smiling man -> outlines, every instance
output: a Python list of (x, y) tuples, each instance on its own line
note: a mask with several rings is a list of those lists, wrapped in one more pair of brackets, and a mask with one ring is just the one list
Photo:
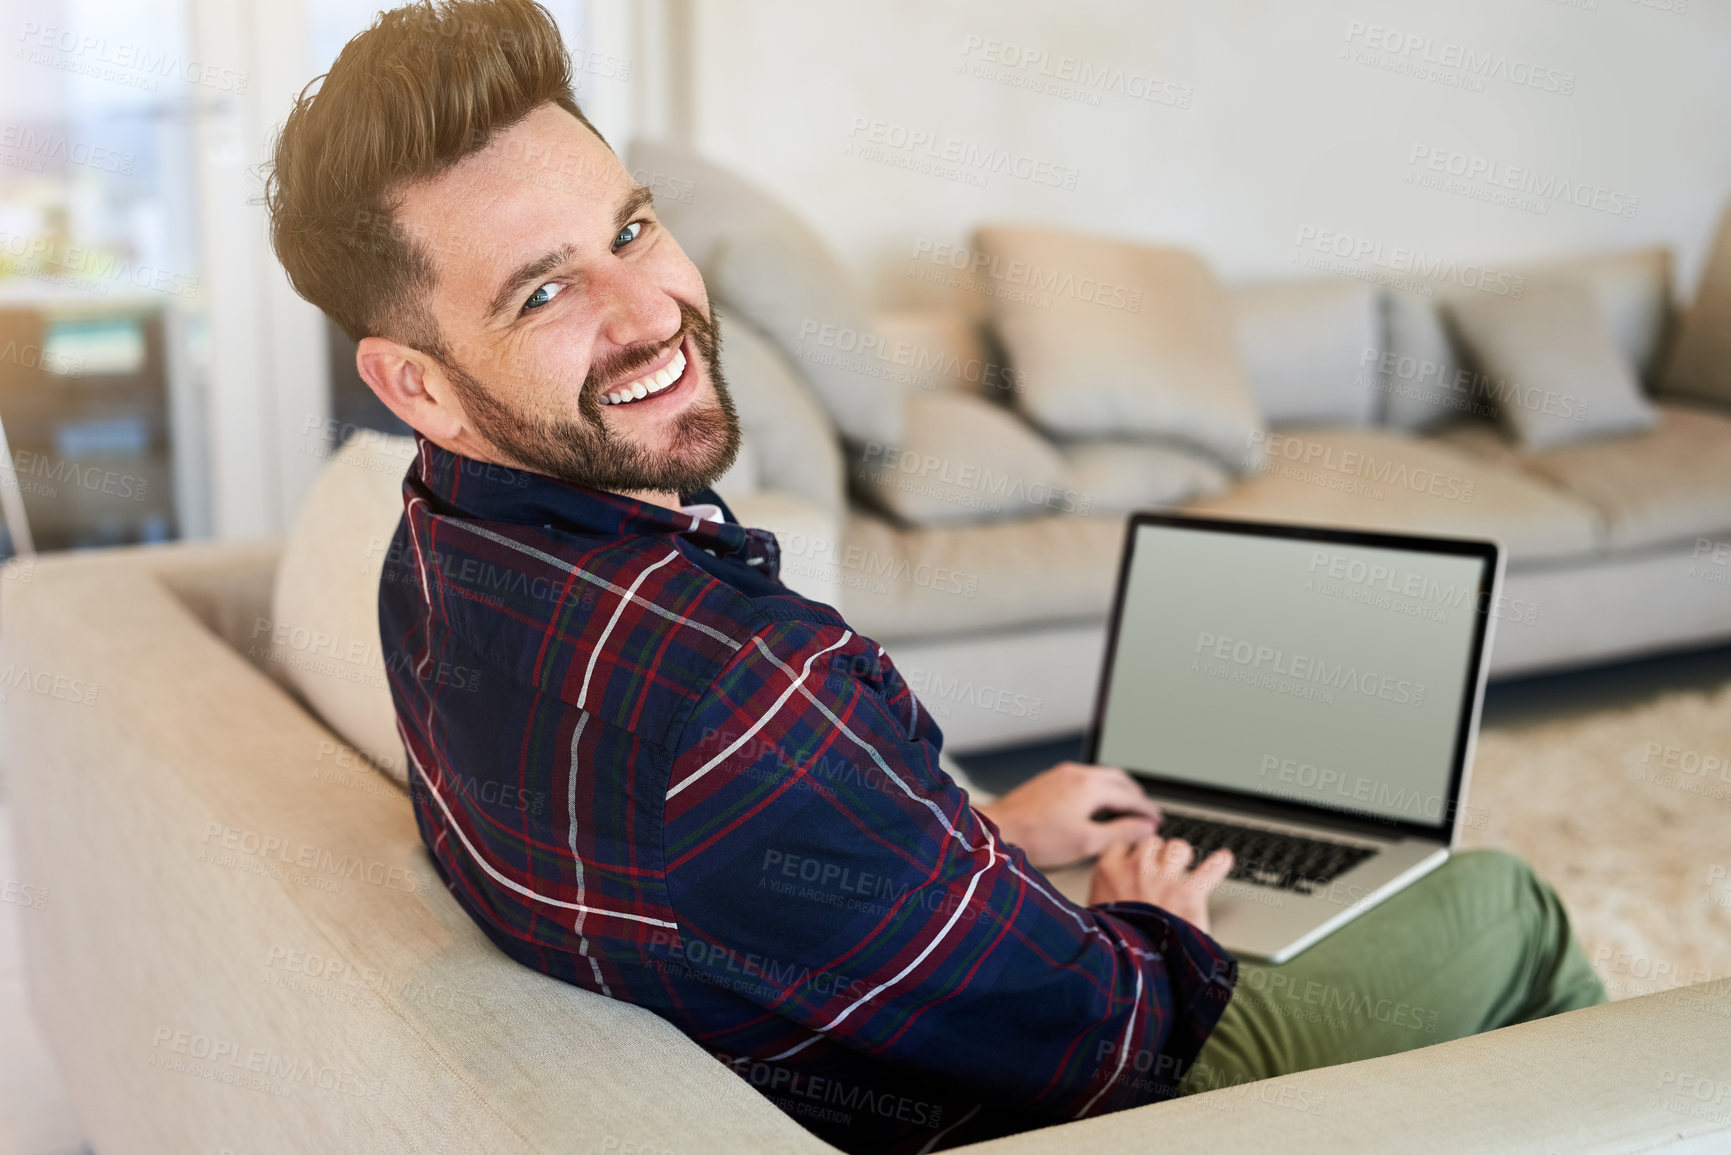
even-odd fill
[[(380, 626), (419, 828), (448, 891), (499, 948), (528, 967), (662, 1015), (809, 1129), (849, 1152), (923, 1152), (1171, 1097), (1231, 1000), (1238, 965), (1207, 936), (1207, 896), (1232, 865), (1224, 851), (1193, 867), (1190, 847), (1154, 836), (1159, 813), (1121, 770), (1064, 763), (989, 806), (975, 806), (938, 764), (941, 734), (882, 648), (780, 582), (775, 538), (738, 524), (710, 486), (733, 462), (740, 441), (704, 280), (573, 99), (569, 62), (552, 20), (528, 0), (397, 8), (348, 44), (315, 92), (303, 93), (281, 133), (268, 189), (273, 244), (295, 287), (357, 340), (361, 376), (417, 437), (392, 553), (414, 564), (379, 590)], [(1532, 933), (1495, 940), (1496, 1022), (1548, 1012), (1585, 998), (1556, 901), (1511, 860), (1484, 858), (1474, 870), (1506, 891), (1409, 938), (1426, 955), (1445, 932), (1452, 951), (1517, 912)], [(1301, 1049), (1266, 1017), (1245, 1019), (1221, 1045), (1217, 1071), (1247, 1077), (1436, 1041), (1377, 1031)], [(1039, 870), (1097, 856), (1090, 906), (1066, 901)], [(1479, 1000), (1450, 1031), (1496, 1026)], [(456, 666), (483, 672), (459, 686), (436, 673)]]

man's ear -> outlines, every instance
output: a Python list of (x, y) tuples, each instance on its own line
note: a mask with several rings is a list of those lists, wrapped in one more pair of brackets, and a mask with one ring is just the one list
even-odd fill
[(453, 394), (448, 388), (428, 389), (428, 377), (437, 378), (440, 385), (444, 384), (438, 364), (425, 353), (387, 338), (368, 336), (359, 340), (356, 355), (358, 373), (386, 407), (412, 427), (441, 446), (456, 440), (465, 428), (464, 416), (451, 405)]

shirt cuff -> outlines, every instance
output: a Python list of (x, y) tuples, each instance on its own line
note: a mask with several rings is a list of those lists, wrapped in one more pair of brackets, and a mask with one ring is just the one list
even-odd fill
[(1176, 1072), (1172, 1081), (1172, 1095), (1218, 1022), (1232, 996), (1238, 977), (1238, 960), (1213, 939), (1191, 923), (1156, 906), (1140, 901), (1113, 901), (1090, 908), (1131, 925), (1147, 939), (1151, 948), (1164, 959), (1174, 1008), (1178, 1012), (1162, 1051)]

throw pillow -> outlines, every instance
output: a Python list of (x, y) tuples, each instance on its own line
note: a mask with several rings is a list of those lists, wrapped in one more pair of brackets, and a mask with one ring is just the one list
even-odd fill
[(1070, 469), (1069, 485), (1096, 512), (1127, 512), (1146, 508), (1170, 506), (1220, 493), (1232, 482), (1227, 471), (1207, 457), (1175, 446), (1130, 442), (1102, 441), (1067, 445), (1063, 451)]
[(891, 446), (902, 444), (903, 377), (888, 355), (886, 340), (875, 330), (864, 302), (855, 294), (846, 271), (812, 231), (802, 227), (774, 229), (738, 235), (718, 245), (708, 277), (710, 290), (734, 313), (750, 321), (793, 361), (843, 435), (857, 443)]
[(1460, 299), (1450, 303), (1449, 313), (1478, 372), (1471, 385), (1475, 399), (1494, 403), (1503, 422), (1527, 450), (1543, 450), (1601, 437), (1647, 430), (1656, 422), (1656, 412), (1643, 395), (1632, 367), (1617, 348), (1590, 293), (1580, 285), (1561, 285), (1527, 293), (1521, 298)]
[(908, 397), (905, 443), (899, 447), (871, 445), (855, 448), (852, 473), (857, 491), (867, 502), (914, 526), (940, 526), (976, 523), (1049, 511), (1088, 514), (1083, 497), (1069, 487), (1067, 465), (1058, 450), (1006, 407), (966, 393), (944, 391)]
[(1198, 446), (1230, 466), (1258, 463), (1263, 418), (1237, 356), (1231, 314), (1221, 288), (1202, 259), (1186, 251), (1038, 228), (1001, 226), (981, 229), (976, 235), (976, 265), (1019, 289), (990, 295), (994, 323), (1014, 369), (1014, 401), (1038, 426), (1058, 437), (1140, 437), (1181, 440)]

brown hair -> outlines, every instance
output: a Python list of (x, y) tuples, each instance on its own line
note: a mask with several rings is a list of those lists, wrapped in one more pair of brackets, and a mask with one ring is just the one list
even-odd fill
[(265, 191), (272, 245), (296, 292), (329, 315), (352, 339), (383, 335), (441, 357), (444, 351), (438, 327), (423, 299), (434, 283), (434, 268), (428, 246), (402, 228), (395, 216), (403, 186), (439, 175), (544, 104), (555, 103), (595, 131), (574, 100), (569, 54), (549, 13), (533, 0), (424, 0), (381, 13), (372, 26), (348, 42), (329, 70), (302, 90), (276, 140)]

